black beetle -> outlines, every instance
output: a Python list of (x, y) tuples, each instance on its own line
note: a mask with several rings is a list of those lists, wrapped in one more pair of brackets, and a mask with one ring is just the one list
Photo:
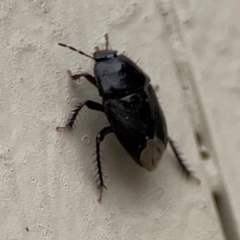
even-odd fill
[(67, 122), (66, 126), (62, 127), (57, 127), (57, 130), (71, 129), (78, 114), (82, 107), (86, 106), (90, 109), (100, 111), (105, 113), (111, 126), (103, 128), (97, 135), (96, 140), (96, 158), (99, 180), (100, 196), (99, 201), (101, 201), (102, 191), (104, 184), (100, 155), (100, 144), (104, 139), (106, 135), (113, 132), (117, 137), (120, 142), (129, 154), (135, 161), (139, 165), (149, 171), (155, 170), (167, 146), (168, 140), (172, 148), (176, 157), (185, 173), (199, 181), (194, 175), (184, 162), (176, 148), (172, 139), (168, 137), (166, 121), (162, 110), (158, 102), (154, 91), (151, 85), (149, 76), (145, 73), (129, 58), (122, 54), (118, 55), (116, 51), (109, 49), (108, 34), (105, 35), (106, 45), (106, 49), (100, 51), (97, 46), (93, 56), (91, 56), (73, 47), (60, 43), (58, 45), (68, 48), (94, 60), (95, 60), (94, 73), (94, 77), (86, 72), (80, 74), (72, 75), (69, 70), (68, 73), (72, 80), (76, 80), (84, 76), (91, 84), (98, 88), (99, 94), (102, 98), (102, 104), (88, 100), (81, 103), (73, 110)]

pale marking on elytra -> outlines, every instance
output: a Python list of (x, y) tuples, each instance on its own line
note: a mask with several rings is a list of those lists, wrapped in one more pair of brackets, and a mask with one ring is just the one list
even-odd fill
[(154, 171), (157, 167), (159, 163), (165, 149), (166, 149), (166, 145), (155, 135), (153, 139), (148, 138), (146, 142), (146, 146), (142, 151), (140, 155), (140, 160), (142, 167), (149, 171)]

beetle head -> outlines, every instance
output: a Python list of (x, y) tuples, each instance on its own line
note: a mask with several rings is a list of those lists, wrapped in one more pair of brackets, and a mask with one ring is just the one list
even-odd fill
[(95, 60), (95, 61), (99, 62), (97, 61), (104, 61), (117, 57), (117, 51), (109, 50), (99, 50), (101, 51), (96, 51), (93, 56)]

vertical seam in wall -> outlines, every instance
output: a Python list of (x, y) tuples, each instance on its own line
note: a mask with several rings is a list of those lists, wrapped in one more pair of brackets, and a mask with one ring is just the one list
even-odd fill
[(203, 148), (212, 155), (205, 155), (208, 159), (209, 164), (216, 169), (214, 174), (208, 174), (210, 182), (210, 190), (212, 194), (214, 203), (216, 208), (221, 226), (226, 239), (237, 240), (239, 239), (235, 218), (231, 206), (227, 190), (224, 184), (222, 171), (218, 159), (211, 136), (211, 130), (209, 127), (208, 123), (196, 81), (196, 75), (192, 65), (187, 54), (187, 49), (186, 44), (182, 35), (183, 35), (177, 14), (174, 8), (174, 3), (170, 0), (169, 1), (163, 0), (159, 0), (157, 3), (157, 7), (159, 11), (163, 25), (163, 35), (176, 71), (176, 76), (183, 90), (184, 101), (184, 105), (188, 111), (188, 115), (194, 131), (199, 152), (200, 153)]

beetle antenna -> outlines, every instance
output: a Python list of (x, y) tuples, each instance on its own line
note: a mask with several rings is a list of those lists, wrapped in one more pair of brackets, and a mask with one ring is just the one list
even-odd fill
[(71, 50), (78, 52), (80, 54), (92, 59), (94, 59), (94, 57), (89, 55), (85, 53), (80, 50), (78, 50), (75, 48), (71, 46), (65, 45), (67, 44), (59, 43), (57, 44), (60, 46), (65, 47), (70, 49)]
[(109, 37), (107, 32), (105, 35), (105, 42), (106, 50), (108, 50), (109, 46)]

